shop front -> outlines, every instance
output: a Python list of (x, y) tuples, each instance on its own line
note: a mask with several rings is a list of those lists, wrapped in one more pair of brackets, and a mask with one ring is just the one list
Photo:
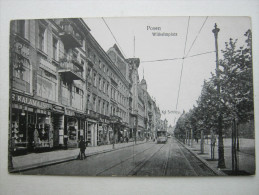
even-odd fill
[(33, 151), (38, 149), (49, 148), (53, 148), (53, 130), (50, 117), (51, 117), (52, 105), (48, 103), (37, 100), (31, 97), (19, 94), (13, 93), (12, 96), (12, 100), (10, 112), (11, 116), (10, 118), (11, 128), (12, 149), (15, 153), (21, 150), (26, 151)]
[(109, 125), (109, 120), (107, 116), (101, 115), (98, 124), (97, 144), (100, 145), (106, 145), (110, 142), (109, 129), (108, 131)]
[(69, 148), (74, 148), (78, 147), (78, 143), (80, 139), (81, 136), (84, 137), (85, 125), (85, 116), (81, 113), (76, 112), (70, 109), (65, 109), (64, 126), (64, 135), (63, 133), (64, 141), (64, 145)]
[(53, 144), (55, 148), (67, 148), (66, 141), (65, 143), (64, 128), (64, 115), (65, 111), (64, 107), (59, 106), (57, 105), (53, 105), (51, 119), (51, 121), (53, 129), (53, 135), (54, 133), (53, 140)]

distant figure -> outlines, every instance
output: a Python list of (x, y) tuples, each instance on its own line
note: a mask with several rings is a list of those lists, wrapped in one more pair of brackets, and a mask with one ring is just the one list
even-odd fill
[(80, 150), (79, 159), (82, 160), (86, 158), (85, 152), (86, 146), (86, 144), (84, 140), (83, 141), (83, 137), (80, 138), (79, 146)]

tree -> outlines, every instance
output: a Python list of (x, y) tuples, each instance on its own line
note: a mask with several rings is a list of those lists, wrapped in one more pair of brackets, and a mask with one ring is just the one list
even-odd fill
[(238, 170), (237, 153), (235, 152), (239, 149), (238, 132), (238, 127), (239, 123), (243, 123), (249, 121), (253, 116), (253, 91), (252, 68), (252, 39), (251, 30), (248, 30), (245, 34), (246, 38), (247, 37), (245, 46), (236, 49), (237, 40), (233, 41), (232, 39), (227, 43), (225, 43), (226, 47), (224, 51), (222, 49), (223, 57), (219, 62), (221, 69), (220, 73), (221, 91), (221, 101), (225, 107), (229, 117), (232, 122), (232, 169), (236, 171)]

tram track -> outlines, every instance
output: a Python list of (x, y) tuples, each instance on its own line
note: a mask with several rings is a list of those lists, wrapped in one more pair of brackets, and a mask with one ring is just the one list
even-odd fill
[(136, 153), (125, 159), (106, 168), (96, 173), (96, 176), (100, 176), (101, 175), (109, 170), (110, 170), (124, 163), (129, 160), (134, 158), (134, 157), (143, 153), (151, 149), (157, 145), (152, 145), (152, 146), (146, 149), (145, 149), (140, 152)]
[(161, 147), (150, 156), (143, 161), (142, 161), (135, 166), (135, 168), (133, 168), (127, 175), (129, 176), (130, 175), (134, 176), (138, 174), (137, 173), (147, 164), (148, 161), (149, 163), (150, 159), (154, 157), (166, 144), (163, 144)]

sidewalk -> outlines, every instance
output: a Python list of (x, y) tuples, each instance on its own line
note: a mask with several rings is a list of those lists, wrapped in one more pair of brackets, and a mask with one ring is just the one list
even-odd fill
[[(45, 166), (64, 162), (74, 160), (76, 159), (79, 153), (80, 149), (78, 148), (73, 148), (75, 149), (62, 150), (58, 150), (49, 152), (39, 153), (31, 153), (26, 155), (18, 156), (13, 157), (13, 168), (15, 168), (11, 171), (11, 173), (15, 172), (24, 171), (26, 170)], [(113, 150), (113, 145), (105, 145), (93, 147), (87, 147), (85, 152), (86, 156), (90, 156), (115, 150), (121, 149), (127, 147), (134, 145), (134, 142), (130, 142), (128, 143), (119, 143), (115, 144), (115, 148)], [(146, 141), (137, 141), (136, 145), (146, 143)]]
[[(244, 139), (240, 138), (240, 150), (241, 151), (237, 152), (239, 166), (239, 170), (245, 174), (243, 175), (254, 175), (255, 173), (255, 140), (253, 139)], [(217, 158), (218, 160), (218, 146), (216, 143), (214, 155), (215, 160), (211, 160), (211, 151), (210, 140), (204, 140), (204, 152), (205, 153), (201, 154), (200, 149), (200, 139), (198, 143), (194, 140), (193, 142), (193, 146), (188, 146), (185, 143), (185, 147), (188, 149), (198, 157), (205, 161), (212, 169), (220, 171), (217, 167), (218, 163)], [(231, 171), (232, 167), (231, 146), (231, 139), (224, 139), (224, 152), (225, 162), (226, 168), (220, 170), (222, 172), (226, 172), (224, 173)]]

